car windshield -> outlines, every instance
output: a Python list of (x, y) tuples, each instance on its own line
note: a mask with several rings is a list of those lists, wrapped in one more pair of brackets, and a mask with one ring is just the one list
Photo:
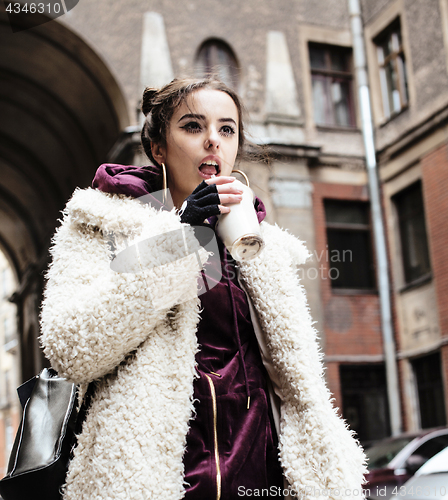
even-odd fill
[(366, 450), (366, 454), (368, 459), (368, 469), (373, 470), (387, 466), (392, 459), (409, 443), (415, 438), (413, 437), (404, 437), (382, 442), (374, 445)]
[(447, 447), (441, 451), (428, 460), (416, 473), (418, 475), (426, 475), (439, 473), (448, 472), (448, 447)]

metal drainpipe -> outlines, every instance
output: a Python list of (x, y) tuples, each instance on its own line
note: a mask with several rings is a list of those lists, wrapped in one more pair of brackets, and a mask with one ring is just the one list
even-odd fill
[(384, 349), (391, 430), (393, 436), (399, 434), (402, 430), (399, 387), (396, 360), (396, 349), (393, 335), (388, 265), (379, 182), (376, 160), (373, 128), (371, 115), (370, 100), (363, 35), (363, 27), (359, 0), (348, 0), (348, 4), (353, 42), (354, 61), (359, 97), (362, 128), (365, 150), (373, 224), (374, 239), (377, 263), (377, 277), (379, 288), (379, 292), (382, 332)]

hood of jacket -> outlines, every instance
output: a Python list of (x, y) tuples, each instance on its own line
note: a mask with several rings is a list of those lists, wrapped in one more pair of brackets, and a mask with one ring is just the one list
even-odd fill
[[(151, 203), (152, 207), (167, 209), (161, 201), (161, 197), (153, 194), (157, 191), (161, 192), (162, 176), (160, 169), (154, 166), (139, 166), (112, 164), (102, 164), (97, 170), (91, 186), (103, 192), (113, 194), (120, 194), (136, 198), (140, 198), (146, 203)], [(260, 198), (255, 197), (255, 209), (257, 214), (258, 222), (260, 223), (266, 218), (266, 210), (264, 205)], [(217, 217), (213, 217), (208, 221), (212, 224), (216, 221)]]

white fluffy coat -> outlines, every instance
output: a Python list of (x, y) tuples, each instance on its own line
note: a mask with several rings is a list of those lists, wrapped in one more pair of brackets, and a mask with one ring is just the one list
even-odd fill
[[(88, 189), (77, 190), (65, 209), (63, 223), (56, 233), (42, 312), (42, 342), (46, 355), (58, 373), (79, 384), (97, 380), (97, 389), (67, 476), (63, 500), (177, 500), (184, 496), (182, 459), (190, 420), (194, 414), (192, 398), (197, 346), (196, 331), (200, 315), (196, 286), (198, 264), (195, 255), (184, 257), (184, 238), (165, 237), (166, 232), (184, 227), (187, 239), (192, 237), (189, 226), (182, 225), (176, 212), (158, 211), (133, 199)], [(304, 292), (294, 270), (309, 257), (305, 246), (288, 232), (263, 222), (261, 226), (266, 246), (259, 257), (241, 266), (241, 277), (257, 314), (280, 386), (282, 398), (279, 443), (281, 463), (290, 486), (302, 499), (360, 497), (365, 466), (363, 452), (332, 405), (324, 380), (320, 352)], [(111, 269), (110, 235), (114, 235), (120, 251), (137, 238), (141, 241), (158, 235), (158, 247), (180, 258), (176, 261), (161, 252), (146, 252), (140, 259), (139, 268), (118, 274)], [(204, 263), (208, 256), (204, 250), (200, 257)]]

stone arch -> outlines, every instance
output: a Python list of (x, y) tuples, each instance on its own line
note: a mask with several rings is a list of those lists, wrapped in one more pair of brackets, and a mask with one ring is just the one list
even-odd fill
[[(0, 8), (0, 133), (0, 246), (8, 256), (18, 279), (18, 288), (13, 297), (18, 306), (19, 324), (23, 325), (18, 337), (22, 345), (31, 330), (37, 336), (39, 328), (23, 331), (26, 325), (38, 325), (38, 314), (43, 284), (43, 272), (48, 262), (48, 249), (60, 212), (76, 186), (88, 186), (98, 165), (108, 160), (109, 154), (121, 133), (129, 124), (129, 114), (123, 93), (107, 65), (84, 40), (57, 21), (52, 21), (28, 30), (13, 33), (3, 5)], [(22, 378), (39, 370), (44, 360), (33, 355), (23, 359), (32, 359), (22, 369)]]

